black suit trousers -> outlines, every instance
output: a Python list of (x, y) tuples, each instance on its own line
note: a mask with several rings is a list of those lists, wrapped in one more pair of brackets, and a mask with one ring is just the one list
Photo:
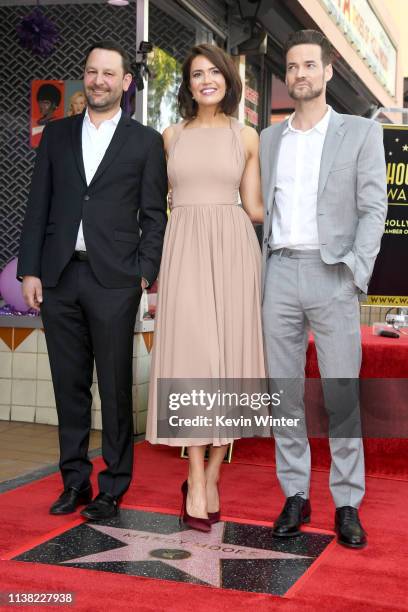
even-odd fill
[(135, 287), (117, 288), (105, 288), (98, 282), (89, 263), (75, 260), (70, 262), (64, 270), (55, 288), (44, 288), (41, 310), (50, 362), (59, 422), (60, 450), (60, 465), (64, 486), (80, 489), (88, 484), (92, 467), (88, 454), (88, 448), (91, 420), (93, 363), (95, 359), (102, 414), (102, 453), (106, 468), (98, 476), (99, 490), (114, 496), (121, 496), (129, 486), (132, 474), (133, 458), (132, 376), (133, 339), (135, 320), (142, 291), (135, 278)]

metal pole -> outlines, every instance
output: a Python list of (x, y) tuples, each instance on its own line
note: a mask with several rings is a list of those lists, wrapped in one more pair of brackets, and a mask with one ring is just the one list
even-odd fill
[[(136, 0), (136, 52), (138, 51), (140, 43), (143, 41), (148, 41), (149, 9), (149, 0)], [(147, 124), (147, 105), (148, 83), (147, 78), (144, 82), (144, 90), (136, 92), (135, 101), (135, 113), (134, 117), (141, 123), (145, 125)], [(136, 58), (139, 59), (140, 55)]]

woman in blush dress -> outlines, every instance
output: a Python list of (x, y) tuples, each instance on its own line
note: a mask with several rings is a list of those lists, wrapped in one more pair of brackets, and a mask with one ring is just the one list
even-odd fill
[[(183, 77), (178, 96), (179, 108), (183, 121), (166, 129), (163, 134), (168, 163), (169, 182), (172, 193), (172, 209), (166, 232), (159, 281), (159, 288), (152, 362), (146, 439), (154, 443), (188, 447), (189, 466), (188, 479), (183, 484), (183, 521), (192, 528), (207, 531), (221, 518), (218, 486), (220, 467), (231, 439), (219, 436), (204, 439), (159, 437), (157, 432), (158, 410), (157, 379), (257, 379), (265, 377), (260, 300), (260, 248), (252, 223), (264, 221), (258, 156), (259, 139), (256, 131), (239, 123), (232, 115), (238, 107), (242, 92), (242, 83), (234, 61), (221, 49), (208, 43), (193, 47), (183, 65)], [(206, 468), (204, 459), (207, 445), (211, 445)]]

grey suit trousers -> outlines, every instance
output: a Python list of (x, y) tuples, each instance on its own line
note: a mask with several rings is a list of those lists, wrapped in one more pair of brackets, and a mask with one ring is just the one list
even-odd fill
[[(361, 365), (361, 345), (358, 291), (349, 268), (343, 263), (330, 265), (323, 262), (319, 251), (298, 251), (283, 249), (272, 254), (267, 260), (263, 309), (263, 321), (268, 369), (270, 378), (289, 378), (299, 380), (298, 391), (284, 404), (289, 417), (299, 417), (304, 423), (304, 385), (306, 354), (309, 327), (314, 335), (321, 378), (345, 378), (358, 379)], [(329, 440), (331, 453), (330, 488), (336, 507), (351, 506), (358, 508), (364, 495), (365, 488), (363, 443), (361, 437), (334, 437)], [(309, 493), (311, 461), (309, 443), (306, 435), (275, 436), (277, 473), (280, 484), (286, 497), (301, 493), (308, 499)]]

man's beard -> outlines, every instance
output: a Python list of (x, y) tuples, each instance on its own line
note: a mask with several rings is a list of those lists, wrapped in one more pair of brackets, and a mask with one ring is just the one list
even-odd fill
[(85, 92), (85, 95), (87, 100), (87, 104), (90, 109), (96, 112), (101, 112), (108, 111), (115, 107), (120, 101), (122, 96), (114, 97), (114, 94), (110, 91), (108, 96), (102, 100), (98, 100), (94, 101), (91, 93)]
[(323, 92), (324, 88), (322, 83), (322, 86), (316, 89), (314, 89), (311, 87), (304, 89), (299, 93), (296, 90), (296, 85), (289, 89), (288, 88), (288, 93), (291, 98), (295, 100), (300, 100), (309, 101), (320, 97)]

